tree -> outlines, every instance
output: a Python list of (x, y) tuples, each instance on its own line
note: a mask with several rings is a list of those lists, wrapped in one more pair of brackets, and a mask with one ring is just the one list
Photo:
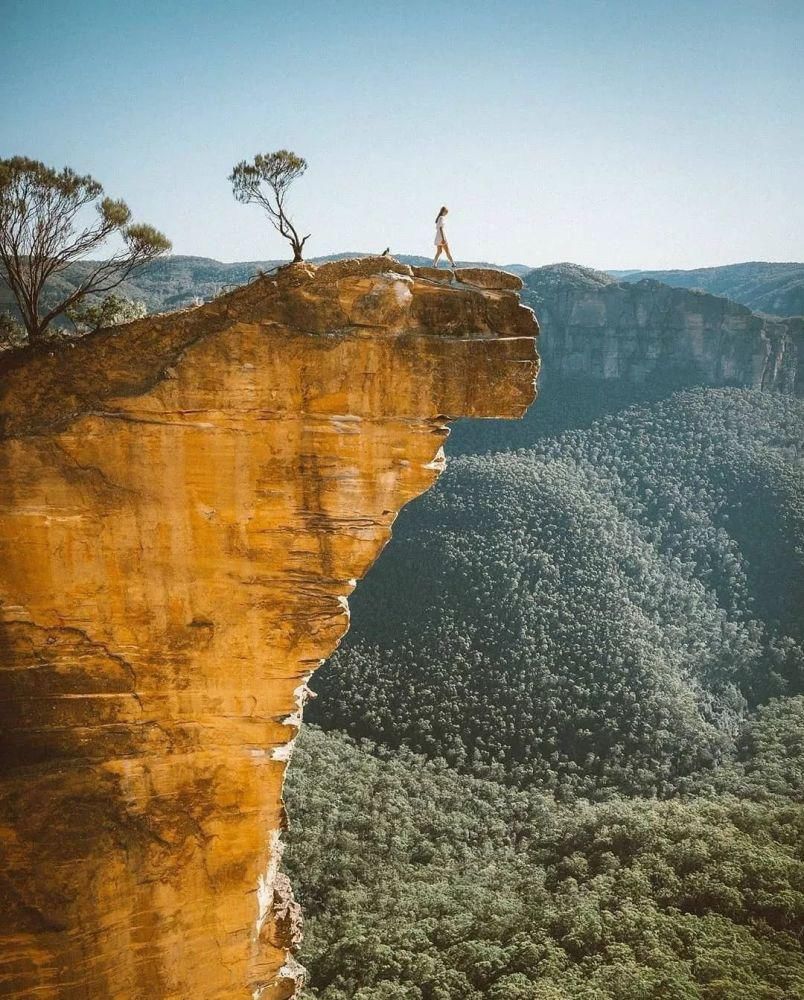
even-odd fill
[(301, 238), (285, 210), (285, 198), (292, 182), (303, 175), (307, 168), (306, 160), (287, 150), (280, 150), (272, 153), (255, 155), (253, 163), (242, 161), (236, 165), (228, 179), (232, 184), (234, 197), (243, 204), (256, 203), (265, 210), (272, 224), (291, 245), (294, 254), (293, 262), (301, 262), (303, 248), (310, 234)]
[(78, 331), (82, 333), (94, 331), (101, 328), (118, 325), (146, 316), (146, 307), (144, 302), (121, 297), (112, 293), (104, 297), (101, 301), (70, 308), (66, 311), (68, 317)]
[[(53, 320), (75, 306), (89, 294), (103, 295), (119, 285), (136, 267), (170, 250), (171, 244), (165, 236), (150, 225), (131, 223), (131, 213), (124, 201), (105, 197), (102, 185), (89, 175), (79, 175), (68, 167), (58, 171), (26, 156), (0, 160), (0, 261), (3, 265), (3, 277), (14, 295), (30, 340), (39, 341)], [(78, 285), (49, 308), (41, 304), (47, 281), (71, 264), (79, 261), (87, 268)], [(101, 248), (113, 234), (121, 239), (123, 245), (104, 260), (88, 262), (84, 258)]]

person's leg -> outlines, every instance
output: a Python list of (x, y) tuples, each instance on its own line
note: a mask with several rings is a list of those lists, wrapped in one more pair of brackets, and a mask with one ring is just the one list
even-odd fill
[(435, 255), (433, 262), (433, 266), (436, 267), (438, 261), (443, 249), (443, 245), (439, 244), (437, 247)]
[(447, 242), (443, 243), (443, 248), (454, 270), (455, 267), (455, 263), (453, 259)]

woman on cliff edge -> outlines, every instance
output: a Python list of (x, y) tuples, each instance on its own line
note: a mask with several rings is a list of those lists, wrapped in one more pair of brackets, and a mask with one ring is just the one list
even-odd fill
[(436, 229), (434, 242), (436, 249), (433, 266), (437, 267), (439, 258), (442, 252), (445, 252), (453, 269), (456, 267), (449, 248), (444, 227), (445, 223), (445, 218), (448, 213), (448, 207), (442, 206), (435, 220)]

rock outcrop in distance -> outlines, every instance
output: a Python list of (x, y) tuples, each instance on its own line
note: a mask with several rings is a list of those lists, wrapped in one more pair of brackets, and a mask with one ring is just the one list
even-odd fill
[(620, 282), (604, 273), (568, 263), (537, 268), (526, 275), (523, 299), (537, 310), (544, 328), (543, 355), (549, 376), (603, 380), (621, 380), (638, 385), (655, 378), (687, 384), (751, 387), (801, 394), (804, 390), (802, 355), (804, 348), (804, 319), (797, 317), (784, 319), (754, 314), (746, 307), (719, 296), (683, 288), (674, 288), (657, 281)]
[(399, 508), (433, 484), (442, 467), (446, 422), (453, 417), (521, 416), (534, 397), (537, 322), (518, 299), (519, 278), (498, 271), (466, 270), (453, 282), (447, 272), (412, 268), (385, 257), (321, 265), (296, 264), (192, 310), (148, 318), (53, 348), (14, 353), (0, 361), (0, 638), (3, 776), (0, 785), (0, 994), (11, 999), (275, 1000), (296, 994), (301, 973), (292, 956), (299, 937), (299, 914), (279, 865), (283, 777), (312, 671), (332, 652), (348, 625), (347, 597), (386, 543)]

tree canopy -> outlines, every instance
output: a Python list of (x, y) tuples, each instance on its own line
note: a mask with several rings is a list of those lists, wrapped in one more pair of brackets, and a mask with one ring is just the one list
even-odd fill
[[(300, 957), (312, 975), (307, 997), (322, 1000), (711, 1000), (783, 1000), (804, 994), (801, 929), (804, 924), (804, 813), (800, 806), (803, 785), (785, 781), (791, 770), (801, 776), (804, 744), (804, 698), (777, 701), (745, 729), (745, 746), (755, 748), (721, 775), (718, 790), (702, 787), (671, 802), (617, 799), (607, 803), (559, 805), (550, 797), (460, 775), (441, 762), (304, 727), (289, 773), (285, 792), (291, 821), (285, 861), (305, 913), (305, 939)], [(781, 720), (786, 738), (775, 737)]]
[(229, 179), (232, 184), (234, 197), (243, 204), (256, 203), (265, 210), (273, 226), (290, 243), (294, 256), (294, 262), (301, 261), (304, 246), (310, 235), (300, 236), (286, 210), (285, 200), (291, 184), (305, 173), (308, 165), (304, 159), (287, 150), (281, 150), (270, 153), (257, 154), (252, 162), (242, 161), (235, 165)]
[[(59, 171), (29, 158), (18, 156), (0, 160), (0, 273), (15, 297), (29, 340), (40, 340), (54, 319), (79, 305), (86, 296), (103, 296), (119, 285), (133, 269), (169, 250), (172, 246), (163, 234), (150, 225), (132, 222), (130, 210), (124, 201), (105, 197), (103, 186), (90, 175), (80, 175), (67, 166)], [(98, 252), (114, 236), (119, 244), (106, 259), (92, 262), (78, 285), (47, 307), (42, 305), (42, 295), (48, 280), (72, 263)]]
[(147, 310), (144, 302), (131, 300), (112, 293), (106, 296), (100, 301), (89, 303), (81, 303), (67, 310), (67, 316), (79, 332), (90, 332), (105, 327), (114, 326), (136, 319), (144, 317)]
[(752, 390), (691, 390), (660, 403), (630, 409), (519, 451), (454, 458), (435, 488), (400, 514), (389, 547), (352, 597), (352, 630), (312, 683), (320, 695), (307, 709), (310, 720), (394, 747), (405, 745), (469, 772), (553, 792), (565, 799), (625, 794), (670, 796), (699, 768), (715, 769), (734, 754), (737, 730), (750, 711), (770, 698), (804, 691), (804, 658), (800, 609), (804, 595), (804, 482), (800, 465), (802, 401)]

